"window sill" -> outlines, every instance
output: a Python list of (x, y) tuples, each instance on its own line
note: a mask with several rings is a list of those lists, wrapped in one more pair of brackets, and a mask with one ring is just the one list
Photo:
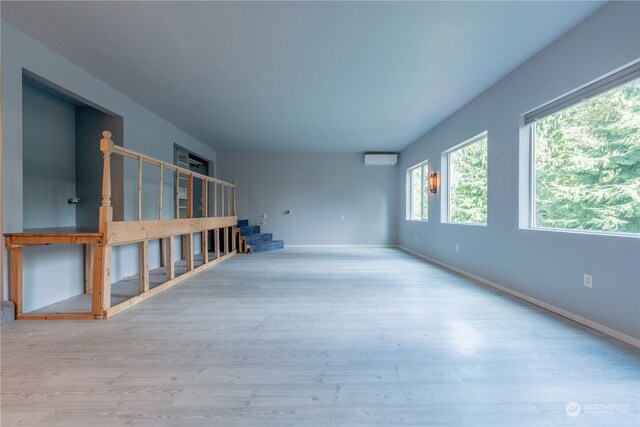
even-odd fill
[(417, 220), (411, 219), (407, 219), (404, 221), (411, 222), (419, 222), (426, 223), (429, 221), (427, 220)]
[(561, 233), (582, 235), (591, 236), (615, 237), (622, 238), (627, 238), (640, 239), (640, 234), (628, 233), (605, 232), (603, 231), (579, 230), (547, 228), (539, 227), (519, 227), (520, 230), (539, 232)]
[(485, 223), (473, 223), (459, 222), (443, 221), (442, 224), (453, 225), (473, 226), (480, 227), (487, 227), (487, 224)]

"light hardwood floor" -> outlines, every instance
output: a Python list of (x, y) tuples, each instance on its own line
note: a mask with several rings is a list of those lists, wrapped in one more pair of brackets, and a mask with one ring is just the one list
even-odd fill
[[(456, 426), (640, 426), (640, 351), (543, 310), (507, 296), (394, 248), (296, 249), (236, 256), (106, 321), (20, 321), (1, 326), (1, 426), (20, 425), (53, 426)], [(572, 418), (565, 409), (570, 401), (580, 403), (581, 413)]]

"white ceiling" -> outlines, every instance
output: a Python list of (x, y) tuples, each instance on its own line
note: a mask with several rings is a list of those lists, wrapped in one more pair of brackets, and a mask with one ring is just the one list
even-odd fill
[(520, 64), (602, 6), (603, 2), (164, 2), (2, 2), (2, 18), (185, 131), (217, 149), (309, 151), (323, 152), (397, 151), (403, 149)]

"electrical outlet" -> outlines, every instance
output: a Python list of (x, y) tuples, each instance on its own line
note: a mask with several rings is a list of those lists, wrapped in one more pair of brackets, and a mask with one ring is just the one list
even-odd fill
[(592, 288), (593, 286), (593, 276), (589, 274), (584, 274), (583, 277), (583, 285), (586, 287)]
[(459, 244), (456, 244), (455, 247), (456, 252), (459, 252)]

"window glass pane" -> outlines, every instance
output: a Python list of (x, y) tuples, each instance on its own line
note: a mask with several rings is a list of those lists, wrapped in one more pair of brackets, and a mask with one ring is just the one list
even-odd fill
[(428, 182), (428, 164), (425, 163), (422, 167), (422, 220), (428, 220), (428, 193), (429, 189)]
[(574, 105), (566, 109), (540, 119), (533, 124), (535, 162), (534, 167), (534, 225), (538, 227), (598, 231), (640, 233), (640, 78), (619, 87)]
[(422, 215), (421, 194), (421, 167), (417, 167), (411, 170), (411, 220), (420, 220)]
[(454, 222), (486, 224), (487, 220), (487, 136), (479, 140), (450, 153), (449, 158), (449, 221)]

